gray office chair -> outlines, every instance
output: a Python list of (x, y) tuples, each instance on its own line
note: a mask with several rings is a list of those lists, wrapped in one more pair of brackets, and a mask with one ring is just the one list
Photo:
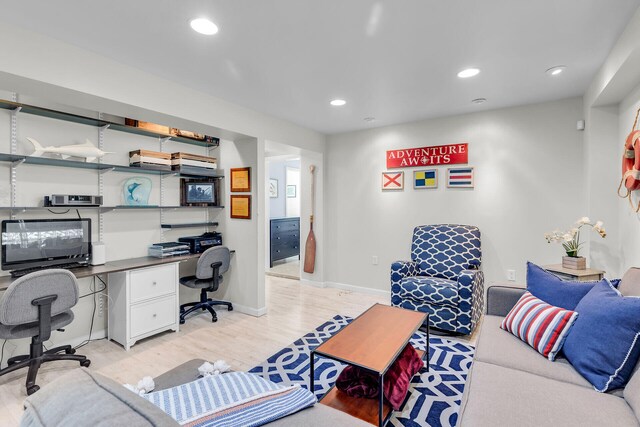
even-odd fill
[(81, 366), (88, 367), (91, 362), (84, 356), (74, 354), (75, 350), (69, 345), (57, 347), (44, 351), (43, 343), (50, 338), (52, 330), (58, 330), (72, 322), (74, 316), (70, 308), (77, 304), (79, 296), (77, 281), (73, 274), (64, 269), (51, 269), (28, 274), (14, 281), (8, 288), (0, 301), (0, 339), (19, 339), (31, 337), (30, 354), (8, 358), (8, 366), (0, 371), (0, 376), (25, 367), (29, 367), (26, 383), (27, 394), (31, 395), (40, 388), (35, 384), (38, 371), (42, 363), (57, 360), (71, 360), (80, 362)]
[(208, 310), (212, 317), (212, 322), (217, 322), (217, 315), (212, 306), (217, 305), (226, 305), (229, 311), (233, 310), (232, 303), (226, 301), (214, 300), (208, 297), (207, 293), (216, 291), (223, 279), (222, 275), (229, 269), (230, 261), (230, 252), (228, 248), (223, 246), (218, 246), (206, 250), (198, 259), (195, 276), (189, 276), (180, 278), (180, 283), (187, 287), (195, 289), (201, 289), (200, 301), (187, 303), (180, 306), (180, 324), (184, 324), (186, 316), (195, 311), (200, 310), (204, 311)]

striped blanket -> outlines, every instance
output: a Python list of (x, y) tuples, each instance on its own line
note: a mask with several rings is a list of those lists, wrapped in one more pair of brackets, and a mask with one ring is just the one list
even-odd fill
[(214, 426), (227, 427), (240, 426), (244, 427), (259, 426), (294, 413), (315, 404), (316, 400), (315, 396), (305, 389), (298, 386), (282, 386), (255, 375), (242, 372), (232, 372), (224, 374), (204, 377), (189, 383), (144, 395), (144, 397), (175, 419), (182, 425), (192, 427), (203, 427)]

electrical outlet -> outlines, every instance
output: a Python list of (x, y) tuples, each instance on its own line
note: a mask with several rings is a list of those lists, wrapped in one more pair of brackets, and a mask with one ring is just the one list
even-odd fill
[(373, 256), (372, 259), (372, 264), (374, 265), (378, 265), (378, 256)]
[(510, 281), (516, 281), (516, 271), (514, 270), (507, 270), (507, 279)]

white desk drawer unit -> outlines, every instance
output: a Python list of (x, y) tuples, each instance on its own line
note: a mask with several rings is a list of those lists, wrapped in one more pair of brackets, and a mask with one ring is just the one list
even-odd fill
[(108, 327), (109, 339), (120, 343), (127, 350), (139, 340), (167, 330), (179, 331), (179, 275), (178, 262), (163, 265), (108, 274), (108, 290), (110, 299)]
[(157, 297), (162, 296), (175, 294), (176, 288), (175, 279), (173, 275), (173, 267), (170, 265), (131, 271), (130, 276), (131, 282), (136, 285), (130, 287), (131, 302), (135, 303)]

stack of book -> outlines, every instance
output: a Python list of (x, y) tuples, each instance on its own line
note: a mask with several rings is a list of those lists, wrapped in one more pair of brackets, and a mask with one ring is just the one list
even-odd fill
[(125, 118), (125, 125), (142, 129), (151, 133), (155, 133), (161, 135), (181, 137), (201, 142), (209, 146), (219, 146), (219, 138), (206, 135), (191, 131), (188, 131), (171, 127), (129, 118)]
[(190, 153), (177, 152), (171, 154), (171, 163), (173, 170), (183, 174), (188, 174), (206, 176), (215, 176), (217, 167), (217, 159), (213, 157), (192, 154)]
[(129, 152), (129, 156), (130, 166), (138, 167), (146, 169), (150, 169), (167, 171), (171, 171), (171, 154), (169, 153), (158, 152), (147, 150), (137, 150)]
[(181, 242), (167, 242), (165, 243), (155, 243), (149, 246), (148, 255), (153, 257), (160, 258), (171, 257), (169, 256), (185, 255), (190, 253), (190, 249), (189, 245)]

